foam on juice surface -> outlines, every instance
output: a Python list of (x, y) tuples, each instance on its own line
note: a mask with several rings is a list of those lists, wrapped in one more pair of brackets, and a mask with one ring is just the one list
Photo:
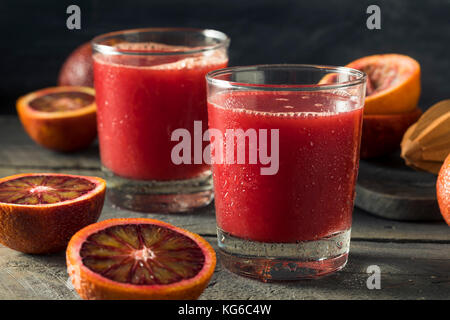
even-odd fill
[(233, 93), (217, 94), (211, 98), (209, 102), (213, 104), (215, 108), (229, 109), (235, 112), (239, 112), (261, 116), (295, 117), (332, 116), (344, 112), (351, 111), (357, 108), (356, 102), (350, 99), (347, 95), (337, 92), (332, 93), (298, 92), (272, 92), (250, 91), (243, 91), (245, 92)]
[[(118, 65), (122, 67), (139, 68), (149, 68), (159, 70), (177, 70), (199, 68), (227, 63), (226, 51), (222, 49), (209, 50), (186, 54), (185, 51), (196, 51), (210, 48), (210, 46), (201, 46), (191, 47), (165, 44), (153, 42), (122, 42), (112, 46), (124, 53), (123, 55), (106, 55), (99, 53), (94, 53), (94, 60), (99, 63)], [(167, 53), (167, 55), (143, 55), (146, 53)]]

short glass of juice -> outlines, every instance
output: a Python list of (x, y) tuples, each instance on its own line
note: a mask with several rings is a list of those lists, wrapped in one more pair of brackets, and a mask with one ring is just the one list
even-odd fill
[(358, 167), (366, 77), (363, 72), (349, 68), (307, 65), (260, 65), (256, 66), (227, 68), (210, 72), (207, 76), (208, 92), (208, 111), (211, 158), (214, 184), (219, 253), (223, 266), (236, 273), (266, 281), (291, 280), (318, 277), (339, 270), (345, 266), (348, 258), (353, 206)]
[(187, 211), (209, 204), (213, 197), (211, 173), (209, 165), (192, 157), (181, 163), (172, 158), (172, 149), (179, 143), (173, 134), (176, 129), (184, 130), (194, 137), (194, 123), (207, 127), (207, 112), (205, 74), (212, 70), (226, 67), (228, 62), (227, 52), (230, 40), (224, 33), (213, 30), (182, 28), (149, 28), (113, 32), (93, 38), (94, 84), (96, 92), (97, 118), (101, 163), (108, 185), (108, 194), (112, 202), (116, 205), (136, 211), (151, 212), (176, 212)]

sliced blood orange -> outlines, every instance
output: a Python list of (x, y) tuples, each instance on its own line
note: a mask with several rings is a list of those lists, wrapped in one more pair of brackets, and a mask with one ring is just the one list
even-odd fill
[(86, 87), (72, 87), (56, 87), (43, 89), (26, 95), (17, 100), (17, 111), (23, 126), (30, 137), (39, 144), (47, 148), (58, 151), (72, 151), (84, 148), (91, 144), (95, 138), (97, 133), (96, 124), (96, 114), (95, 93), (94, 89)]
[(74, 235), (69, 243), (66, 254), (68, 271), (75, 289), (83, 299), (197, 299), (206, 287), (214, 271), (216, 260), (215, 252), (208, 242), (198, 235), (166, 223), (152, 219), (140, 218), (130, 218), (126, 219), (111, 219), (96, 223), (81, 230)]
[[(364, 109), (364, 114), (398, 114), (412, 112), (416, 109), (420, 95), (421, 89), (420, 79), (421, 71), (419, 63), (412, 58), (405, 55), (397, 54), (380, 54), (364, 57), (356, 60), (346, 65), (347, 67), (359, 70), (365, 72), (367, 76), (366, 95)], [(319, 84), (325, 84), (336, 83), (338, 79), (337, 73), (332, 73), (325, 76), (320, 80)]]
[(85, 226), (98, 221), (104, 202), (106, 184), (102, 178), (48, 173), (33, 173), (31, 174), (20, 174), (0, 179), (0, 243), (12, 249), (26, 253), (47, 253), (54, 252), (64, 249), (73, 234)]
[(412, 112), (417, 106), (421, 91), (420, 76), (420, 66), (418, 62), (409, 56), (398, 54), (380, 54), (361, 58), (350, 63), (346, 66), (365, 72), (367, 76), (366, 96), (364, 110), (364, 114), (395, 114)]

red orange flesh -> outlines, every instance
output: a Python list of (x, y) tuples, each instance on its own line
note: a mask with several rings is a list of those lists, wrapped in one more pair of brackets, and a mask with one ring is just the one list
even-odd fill
[(73, 236), (68, 246), (66, 255), (69, 275), (76, 290), (83, 299), (195, 299), (199, 297), (208, 283), (214, 271), (216, 260), (214, 249), (201, 237), (188, 231), (157, 220), (141, 218), (133, 219), (111, 219), (91, 225), (81, 230)]
[(89, 105), (93, 103), (95, 99), (93, 95), (83, 92), (75, 92), (67, 91), (65, 92), (60, 92), (50, 93), (46, 95), (40, 96), (30, 101), (30, 107), (35, 110), (43, 112), (49, 112), (68, 111), (73, 110), (80, 109)]
[(97, 133), (96, 114), (95, 93), (94, 89), (86, 87), (53, 87), (36, 91), (28, 94), (18, 99), (16, 106), (19, 117), (25, 130), (34, 141), (44, 147), (57, 151), (75, 151), (86, 147), (91, 144), (96, 137)]
[(356, 60), (348, 64), (347, 67), (361, 70), (367, 74), (366, 96), (364, 110), (364, 114), (398, 114), (412, 112), (417, 106), (421, 90), (420, 77), (421, 71), (419, 63), (409, 56), (398, 54), (381, 54), (364, 57)]

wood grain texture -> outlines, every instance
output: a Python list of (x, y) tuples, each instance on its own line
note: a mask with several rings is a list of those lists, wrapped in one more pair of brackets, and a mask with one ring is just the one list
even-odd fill
[[(265, 298), (270, 299), (399, 299), (449, 299), (450, 279), (448, 272), (450, 265), (449, 244), (440, 248), (448, 253), (442, 254), (434, 245), (426, 244), (384, 244), (353, 241), (347, 266), (341, 271), (326, 277), (314, 280), (306, 280), (297, 282), (264, 284), (257, 281), (240, 277), (225, 270), (219, 265), (209, 286), (202, 295), (201, 299), (243, 299), (248, 300)], [(381, 272), (381, 290), (368, 290), (366, 283), (368, 276), (366, 270), (369, 265), (379, 265)]]
[[(450, 234), (448, 226), (443, 222), (402, 222), (382, 219), (369, 214), (359, 209), (355, 209), (349, 263), (342, 271), (321, 279), (303, 281), (292, 283), (275, 283), (267, 284), (237, 276), (222, 268), (219, 262), (212, 280), (200, 299), (448, 299), (450, 290)], [(64, 253), (44, 256), (26, 255), (4, 247), (0, 245), (0, 299), (80, 299), (71, 288), (66, 271)], [(98, 152), (96, 145), (85, 151), (75, 154), (62, 154), (48, 151), (34, 144), (23, 131), (16, 117), (0, 117), (0, 177), (26, 172), (60, 172), (85, 175), (101, 176)], [(123, 217), (150, 217), (168, 222), (202, 235), (217, 249), (215, 233), (215, 214), (213, 205), (189, 213), (171, 214), (144, 214), (121, 209), (113, 205), (107, 199), (100, 220)], [(368, 290), (366, 286), (367, 275), (366, 268), (374, 263), (381, 268), (382, 276), (381, 290)]]
[[(401, 244), (383, 243), (383, 244), (353, 240), (348, 265), (340, 272), (320, 279), (286, 283), (262, 283), (258, 281), (241, 277), (231, 273), (222, 267), (219, 260), (215, 273), (209, 285), (200, 299), (241, 299), (245, 300), (260, 299), (365, 299), (447, 299), (450, 288), (450, 245), (418, 244), (405, 243)], [(25, 255), (0, 246), (0, 299), (80, 299), (70, 285), (65, 267), (65, 258), (63, 253), (45, 256)], [(369, 290), (366, 285), (368, 275), (366, 271), (369, 265), (378, 265), (381, 270), (381, 290)], [(216, 237), (205, 237), (217, 249)]]
[(361, 160), (356, 190), (356, 194), (355, 205), (378, 216), (385, 218), (406, 221), (441, 221), (442, 217), (438, 207), (436, 195), (436, 175), (426, 172), (416, 171), (406, 166), (403, 161), (397, 153), (388, 156), (376, 159), (366, 160)]

